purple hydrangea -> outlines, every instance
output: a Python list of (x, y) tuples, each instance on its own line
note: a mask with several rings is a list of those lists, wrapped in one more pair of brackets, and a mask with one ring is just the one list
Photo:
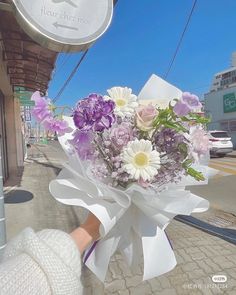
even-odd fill
[(92, 94), (78, 103), (73, 115), (75, 126), (82, 131), (86, 131), (91, 130), (97, 132), (101, 132), (105, 130), (110, 128), (115, 121), (115, 117), (114, 113), (115, 105), (114, 101), (110, 100), (106, 100), (101, 96), (97, 94)]
[(181, 117), (184, 116), (188, 115), (191, 112), (202, 107), (202, 105), (200, 102), (198, 97), (188, 92), (184, 92), (182, 95), (182, 98), (178, 101), (177, 102), (174, 107), (174, 111), (176, 115)]
[(92, 131), (87, 131), (87, 132), (79, 130), (76, 130), (73, 134), (73, 139), (71, 140), (69, 140), (69, 142), (75, 149), (79, 156), (81, 160), (92, 160), (94, 156), (95, 150), (92, 142), (93, 142), (94, 135)]
[(176, 131), (176, 130), (168, 128), (163, 128), (163, 129), (155, 135), (155, 140), (156, 148), (159, 152), (163, 152), (168, 154), (173, 153), (177, 153), (179, 152), (178, 148), (179, 144), (186, 142), (186, 140), (184, 136)]
[(41, 122), (47, 118), (52, 118), (53, 116), (51, 109), (51, 102), (50, 100), (45, 98), (46, 97), (41, 97), (40, 93), (41, 92), (38, 91), (34, 92), (31, 98), (35, 103), (35, 105), (33, 109), (32, 110), (32, 114), (35, 118), (37, 120)]
[(60, 136), (63, 136), (64, 134), (72, 131), (73, 130), (69, 127), (67, 122), (61, 119), (57, 118), (49, 117), (44, 120), (43, 124), (45, 128), (46, 129), (55, 132)]

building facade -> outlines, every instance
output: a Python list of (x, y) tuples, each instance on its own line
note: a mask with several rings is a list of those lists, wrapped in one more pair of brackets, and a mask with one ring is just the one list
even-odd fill
[[(23, 30), (17, 22), (11, 9), (11, 0), (2, 0), (0, 8), (0, 145), (2, 158), (3, 178), (5, 180), (19, 171), (23, 166), (26, 152), (25, 143), (26, 126), (30, 127), (30, 121), (27, 119), (31, 103), (30, 98), (32, 93), (37, 90), (44, 94), (46, 93), (51, 76), (54, 69), (57, 53), (42, 47), (30, 38)], [(23, 110), (24, 116), (21, 115)]]
[(235, 149), (236, 147), (236, 51), (232, 55), (232, 66), (228, 69), (218, 73), (214, 76), (211, 88), (209, 93), (206, 93), (204, 97), (205, 101), (205, 113), (210, 116), (211, 120), (208, 126), (208, 130), (223, 130), (228, 132), (232, 139)]

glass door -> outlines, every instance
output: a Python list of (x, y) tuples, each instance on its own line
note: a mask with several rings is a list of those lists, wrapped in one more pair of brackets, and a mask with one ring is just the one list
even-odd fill
[(6, 136), (5, 119), (5, 114), (4, 101), (4, 97), (1, 91), (0, 92), (0, 144), (2, 161), (2, 165), (3, 181), (5, 181), (8, 177), (8, 170), (7, 153), (7, 140)]

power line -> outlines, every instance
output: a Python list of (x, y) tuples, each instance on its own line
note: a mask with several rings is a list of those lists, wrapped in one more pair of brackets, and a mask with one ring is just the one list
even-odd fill
[(72, 54), (69, 54), (65, 55), (61, 63), (58, 68), (57, 67), (54, 75), (54, 76), (58, 74), (63, 69), (65, 64), (67, 63), (70, 58), (71, 58)]
[[(55, 97), (52, 101), (54, 103), (59, 99), (61, 95), (64, 91), (67, 86), (77, 71), (82, 62), (86, 56), (89, 50), (88, 48), (82, 55), (79, 61), (76, 65), (72, 71), (70, 75), (65, 82)], [(114, 0), (113, 3), (114, 3), (114, 7), (115, 7), (118, 1), (119, 0)]]
[(190, 12), (186, 23), (183, 31), (181, 35), (175, 51), (170, 63), (167, 71), (164, 76), (164, 78), (167, 78), (172, 68), (173, 64), (175, 60), (179, 50), (185, 34), (189, 25), (190, 21), (194, 11), (195, 7), (197, 3), (197, 0), (195, 0), (192, 7)]
[(88, 48), (82, 55), (79, 61), (72, 71), (71, 73), (61, 88), (58, 93), (53, 100), (53, 104), (54, 103), (59, 99), (61, 95), (64, 91), (67, 86), (75, 74), (80, 65), (86, 56), (89, 50)]

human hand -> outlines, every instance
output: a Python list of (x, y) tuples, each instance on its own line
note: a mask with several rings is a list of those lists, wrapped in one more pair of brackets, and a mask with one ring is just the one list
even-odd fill
[(99, 233), (100, 221), (91, 213), (90, 212), (86, 220), (81, 226), (76, 229), (70, 234), (73, 239), (77, 245), (80, 252), (82, 254), (87, 247), (88, 247), (90, 243), (99, 239)]

